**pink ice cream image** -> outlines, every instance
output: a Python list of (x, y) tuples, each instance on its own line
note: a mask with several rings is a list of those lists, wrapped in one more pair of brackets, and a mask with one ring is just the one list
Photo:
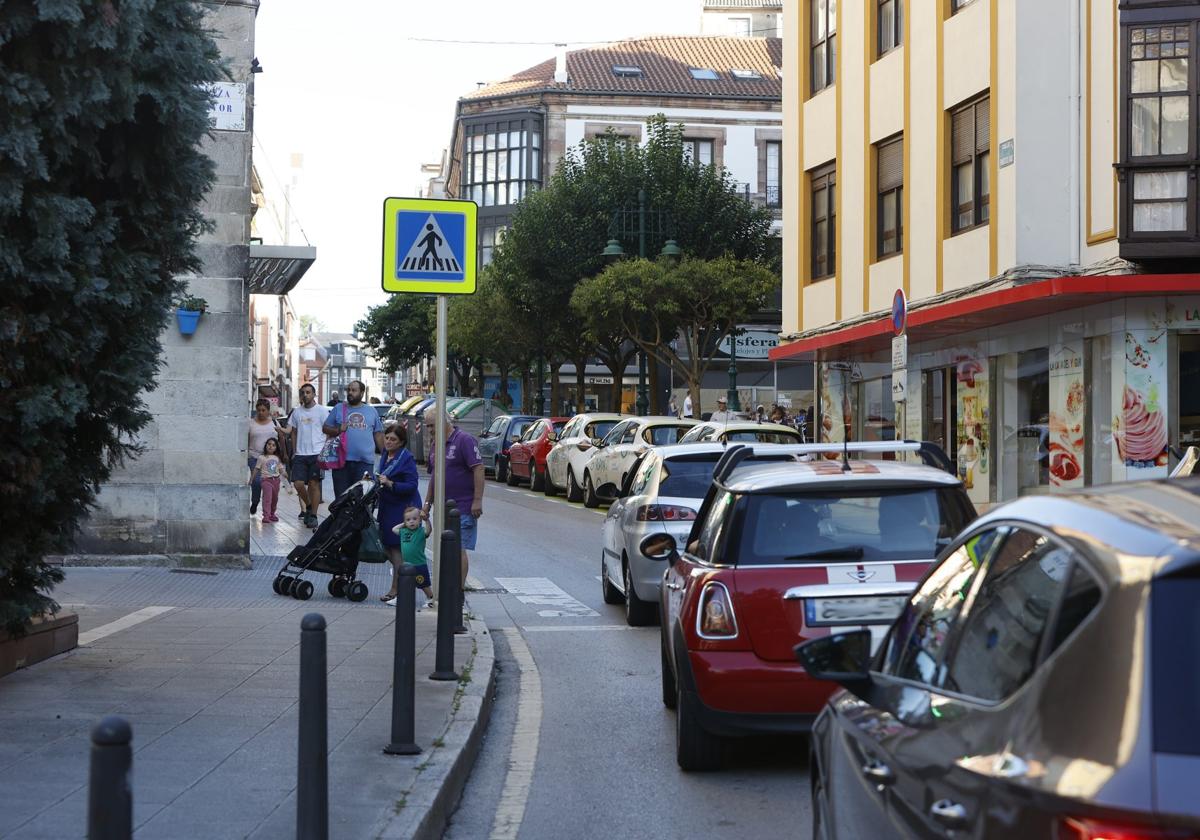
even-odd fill
[(1155, 462), (1167, 447), (1167, 432), (1165, 420), (1161, 411), (1148, 411), (1145, 404), (1145, 397), (1138, 391), (1126, 386), (1123, 395), (1123, 428), (1115, 434), (1119, 453), (1123, 460)]

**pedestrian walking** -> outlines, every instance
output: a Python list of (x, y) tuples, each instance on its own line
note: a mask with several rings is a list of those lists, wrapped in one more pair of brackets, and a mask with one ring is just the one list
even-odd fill
[(306, 526), (314, 529), (317, 525), (319, 508), (321, 503), (323, 472), (317, 460), (326, 440), (323, 428), (329, 409), (316, 403), (316, 393), (313, 385), (306, 383), (300, 387), (301, 405), (293, 408), (289, 421), (291, 443), (294, 454), (291, 461), (291, 479), (300, 501), (300, 518)]
[(416, 585), (421, 588), (426, 597), (426, 608), (433, 608), (435, 604), (430, 573), (425, 554), (427, 539), (432, 530), (428, 515), (417, 506), (410, 506), (403, 512), (403, 520), (389, 532), (399, 540), (399, 547), (389, 547), (388, 551), (393, 563), (393, 590), (382, 598), (391, 606), (395, 606), (397, 578), (403, 564), (412, 567), (416, 577)]
[(685, 397), (683, 404), (682, 415), (683, 418), (690, 419), (694, 417), (692, 400), (690, 392)]
[(340, 396), (338, 391), (332, 391), (330, 400), (329, 400), (326, 405), (331, 408), (337, 405), (341, 400)]
[(365, 402), (366, 387), (360, 380), (351, 381), (346, 390), (346, 400), (333, 407), (327, 415), (323, 429), (328, 438), (345, 432), (347, 447), (345, 464), (340, 468), (332, 471), (335, 499), (341, 496), (352, 484), (373, 473), (376, 452), (383, 450), (383, 425), (376, 408)]
[(401, 553), (403, 534), (395, 529), (403, 524), (406, 510), (411, 508), (416, 509), (419, 515), (422, 502), (418, 486), (419, 479), (416, 461), (410, 451), (406, 448), (407, 434), (403, 426), (398, 424), (388, 429), (383, 435), (384, 449), (379, 461), (377, 471), (379, 488), (377, 514), (381, 540), (392, 562), (394, 574), (391, 590), (380, 600), (387, 601), (394, 597), (403, 560)]
[[(460, 514), (461, 542), (461, 573), (464, 590), (469, 567), (469, 551), (475, 550), (477, 542), (478, 520), (483, 514), (482, 504), (484, 489), (484, 469), (476, 439), (461, 429), (454, 427), (449, 415), (443, 418), (446, 430), (445, 474), (446, 488), (445, 496), (447, 500), (453, 499)], [(423, 509), (426, 515), (431, 510), (435, 490), (434, 467), (436, 454), (432, 445), (427, 465), (431, 476)], [(428, 434), (432, 435), (436, 429), (433, 413), (429, 412), (425, 424)]]
[(672, 417), (679, 417), (679, 407), (675, 395), (671, 395), (668, 406), (668, 415)]
[[(271, 416), (271, 404), (266, 398), (259, 398), (255, 405), (255, 415), (249, 425), (247, 444), (247, 465), (251, 472), (249, 483), (252, 487), (250, 514), (254, 515), (258, 510), (261, 499), (262, 487), (260, 478), (255, 468), (259, 458), (263, 454), (265, 442), (274, 439), (279, 443), (280, 431)], [(283, 451), (280, 445), (277, 456)]]
[(280, 454), (279, 442), (277, 438), (268, 438), (264, 445), (263, 453), (257, 460), (251, 482), (257, 481), (261, 484), (262, 502), (262, 522), (271, 523), (279, 521), (276, 512), (281, 480), (283, 473), (283, 464)]

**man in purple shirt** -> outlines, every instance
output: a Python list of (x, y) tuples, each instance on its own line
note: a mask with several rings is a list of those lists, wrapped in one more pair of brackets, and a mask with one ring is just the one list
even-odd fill
[[(453, 426), (451, 419), (445, 416), (446, 436), (446, 456), (445, 467), (447, 500), (453, 499), (460, 515), (462, 545), (461, 570), (464, 591), (468, 572), (468, 550), (476, 549), (477, 535), (477, 520), (482, 514), (482, 504), (484, 489), (484, 468), (475, 438), (468, 433)], [(424, 509), (427, 514), (431, 510), (435, 492), (433, 464), (435, 454), (431, 445), (427, 464), (431, 478), (428, 487)], [(433, 417), (428, 417), (425, 422), (427, 433), (432, 439), (435, 427)]]

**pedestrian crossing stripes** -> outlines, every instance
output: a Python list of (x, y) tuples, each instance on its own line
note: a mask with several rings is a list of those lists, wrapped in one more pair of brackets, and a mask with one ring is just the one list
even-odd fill
[(519, 600), (535, 608), (539, 617), (549, 618), (558, 617), (594, 617), (600, 614), (574, 598), (547, 578), (541, 577), (529, 577), (527, 578), (496, 578), (496, 582)]
[(443, 231), (436, 214), (430, 213), (420, 227), (416, 230), (413, 241), (400, 266), (401, 272), (421, 272), (427, 275), (445, 274), (449, 276), (462, 277), (462, 267)]

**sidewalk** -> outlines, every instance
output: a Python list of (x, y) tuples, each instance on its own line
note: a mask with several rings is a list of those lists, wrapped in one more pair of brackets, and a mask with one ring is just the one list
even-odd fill
[(377, 600), (390, 583), (385, 566), (359, 567), (372, 592), (367, 601), (356, 605), (327, 595), (324, 576), (314, 576), (317, 592), (307, 603), (273, 594), (270, 583), (288, 549), (311, 533), (299, 526), (295, 496), (281, 496), (278, 524), (251, 526), (255, 554), (253, 570), (188, 570), (156, 568), (70, 568), (55, 597), (80, 614), (81, 645), (77, 650), (0, 679), (0, 838), (85, 837), (90, 728), (104, 716), (117, 713), (130, 721), (134, 734), (133, 795), (136, 833), (139, 838), (294, 837), (300, 617), (309, 612), (321, 612), (328, 621), (330, 834), (333, 838), (438, 836), (469, 772), (489, 710), (493, 660), (491, 637), (479, 620), (470, 621), (471, 634), (456, 637), (456, 663), (462, 682), (434, 682), (426, 678), (434, 666), (436, 613), (417, 613), (416, 741), (424, 750), (416, 757), (385, 756), (380, 750), (389, 741), (394, 611)]

